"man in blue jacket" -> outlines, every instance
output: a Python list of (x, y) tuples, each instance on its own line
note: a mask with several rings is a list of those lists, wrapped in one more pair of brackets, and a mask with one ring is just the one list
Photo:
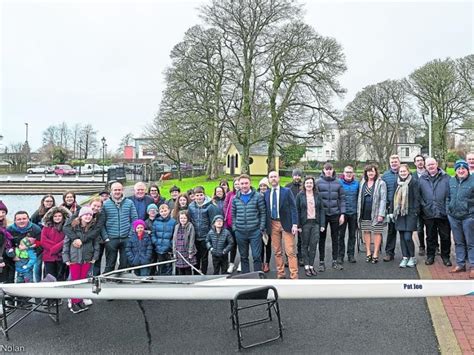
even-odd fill
[[(397, 187), (398, 173), (400, 166), (400, 159), (398, 155), (391, 155), (390, 158), (390, 169), (383, 174), (382, 179), (386, 184), (387, 188), (387, 199), (386, 203), (387, 209), (387, 215), (391, 215), (393, 212), (393, 203), (395, 192)], [(394, 260), (395, 250), (397, 239), (397, 233), (394, 221), (389, 220), (388, 225), (387, 237), (385, 251), (385, 255), (382, 261), (389, 262)]]
[(138, 219), (145, 221), (148, 217), (147, 211), (147, 207), (154, 202), (153, 198), (146, 194), (146, 184), (143, 182), (137, 182), (134, 186), (134, 195), (129, 198), (134, 204), (137, 211)]
[(345, 192), (345, 199), (346, 207), (344, 223), (339, 228), (339, 245), (338, 249), (339, 255), (337, 262), (342, 264), (344, 259), (346, 249), (345, 244), (345, 237), (346, 229), (348, 229), (348, 234), (347, 253), (349, 263), (356, 263), (354, 256), (355, 248), (355, 235), (357, 224), (357, 204), (359, 188), (359, 181), (356, 180), (354, 176), (354, 170), (353, 166), (349, 165), (343, 169), (343, 177), (339, 180)]
[(111, 185), (111, 197), (103, 204), (103, 210), (106, 221), (101, 233), (101, 235), (105, 243), (106, 259), (106, 263), (105, 272), (109, 272), (115, 269), (118, 254), (120, 256), (119, 265), (119, 269), (124, 269), (127, 265), (127, 257), (125, 252), (133, 222), (138, 219), (136, 208), (131, 200), (123, 197), (123, 187), (121, 183), (116, 182)]
[(297, 213), (295, 201), (293, 194), (290, 189), (279, 185), (280, 177), (276, 171), (271, 171), (268, 176), (271, 187), (265, 193), (265, 200), (267, 215), (267, 228), (268, 232), (271, 236), (272, 245), (275, 255), (275, 260), (277, 268), (277, 276), (280, 280), (286, 278), (284, 262), (282, 254), (282, 238), (288, 262), (291, 279), (298, 279), (298, 262), (296, 254), (296, 249), (298, 226)]

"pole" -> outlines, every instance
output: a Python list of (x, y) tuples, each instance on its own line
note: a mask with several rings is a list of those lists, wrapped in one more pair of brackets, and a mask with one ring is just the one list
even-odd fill
[(105, 137), (102, 137), (101, 141), (102, 143), (102, 182), (106, 181), (105, 180), (104, 176), (105, 172), (105, 144), (106, 140)]
[(432, 157), (432, 113), (431, 106), (428, 111), (429, 117), (428, 126), (429, 132), (429, 157)]

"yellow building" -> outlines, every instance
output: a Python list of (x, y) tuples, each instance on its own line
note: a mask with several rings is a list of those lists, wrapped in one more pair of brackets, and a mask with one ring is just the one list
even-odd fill
[[(249, 171), (250, 175), (267, 175), (268, 171), (268, 164), (267, 160), (268, 148), (268, 144), (261, 142), (250, 147), (250, 158)], [(240, 144), (232, 143), (229, 147), (226, 154), (226, 174), (235, 175), (241, 174), (242, 158), (242, 147)], [(277, 151), (275, 158), (275, 166), (272, 168), (278, 171), (279, 167), (279, 157), (280, 155)]]

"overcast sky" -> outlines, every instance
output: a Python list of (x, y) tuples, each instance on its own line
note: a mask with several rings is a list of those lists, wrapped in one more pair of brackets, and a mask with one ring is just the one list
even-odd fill
[[(3, 145), (25, 141), (25, 122), (29, 124), (29, 141), (34, 151), (41, 146), (41, 132), (49, 125), (65, 122), (71, 126), (77, 123), (91, 123), (99, 132), (99, 138), (105, 135), (110, 149), (116, 150), (121, 137), (130, 132), (137, 136), (142, 134), (145, 126), (151, 122), (159, 107), (161, 93), (164, 89), (163, 71), (170, 64), (169, 55), (171, 48), (183, 39), (184, 32), (191, 26), (200, 23), (197, 7), (207, 1), (175, 0), (66, 1), (0, 0), (1, 12), (1, 114), (0, 133), (4, 136)], [(332, 1), (301, 1), (305, 9), (305, 21), (323, 35), (333, 37), (343, 46), (348, 70), (341, 78), (341, 82), (348, 91), (343, 101), (335, 104), (340, 108), (354, 98), (355, 94), (365, 86), (389, 79), (400, 79), (432, 59), (450, 57), (455, 58), (473, 54), (473, 6), (471, 1), (396, 1)]]

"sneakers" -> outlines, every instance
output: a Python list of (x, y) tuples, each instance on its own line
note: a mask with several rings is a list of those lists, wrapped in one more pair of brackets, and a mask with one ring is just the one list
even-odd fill
[(400, 268), (406, 268), (408, 263), (408, 259), (407, 257), (403, 257), (399, 265)]
[(326, 269), (325, 264), (324, 262), (320, 262), (317, 270), (319, 272), (324, 272)]
[(406, 266), (410, 268), (414, 268), (416, 266), (417, 262), (415, 257), (410, 257), (406, 265)]
[(419, 247), (419, 251), (418, 255), (421, 256), (425, 256), (426, 251), (425, 247)]
[(93, 303), (94, 302), (90, 299), (84, 299), (82, 303), (86, 306), (91, 306)]
[(85, 301), (80, 301), (82, 302), (78, 303), (78, 306), (82, 309), (80, 310), (85, 311), (89, 309), (84, 302)]
[(332, 268), (336, 270), (343, 270), (343, 267), (338, 261), (334, 260), (332, 262)]
[(72, 306), (69, 308), (72, 313), (76, 314), (81, 312), (84, 311), (79, 305), (79, 303), (75, 303), (70, 305)]
[(237, 272), (241, 272), (242, 269), (241, 264), (240, 262), (237, 267)]
[(235, 267), (234, 263), (231, 262), (231, 264), (230, 262), (227, 270), (227, 273), (231, 274), (234, 270), (234, 265)]

